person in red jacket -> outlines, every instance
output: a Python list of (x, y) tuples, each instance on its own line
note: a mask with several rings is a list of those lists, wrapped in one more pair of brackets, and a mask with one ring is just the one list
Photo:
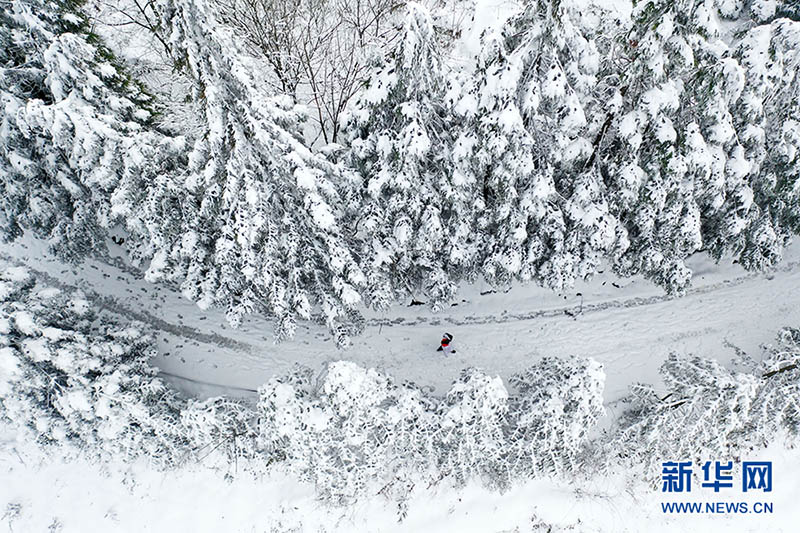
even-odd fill
[(450, 333), (445, 333), (442, 338), (440, 346), (436, 351), (443, 351), (445, 356), (455, 353), (456, 351), (451, 345), (453, 337)]

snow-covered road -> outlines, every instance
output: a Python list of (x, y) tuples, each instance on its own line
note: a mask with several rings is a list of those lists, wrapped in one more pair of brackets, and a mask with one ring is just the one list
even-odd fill
[[(220, 310), (202, 311), (169, 287), (147, 283), (135, 270), (92, 261), (77, 266), (65, 265), (44, 253), (43, 243), (27, 240), (0, 248), (4, 261), (28, 266), (49, 284), (80, 288), (100, 307), (127, 320), (142, 320), (156, 331), (161, 354), (155, 362), (169, 380), (187, 393), (203, 397), (223, 393), (246, 396), (271, 377), (300, 362), (319, 370), (325, 362), (346, 359), (378, 368), (400, 380), (409, 380), (443, 393), (462, 368), (473, 365), (504, 378), (545, 356), (589, 355), (604, 363), (607, 374), (606, 402), (610, 404), (624, 395), (632, 381), (656, 382), (658, 365), (671, 352), (691, 353), (724, 359), (735, 356), (734, 345), (759, 358), (759, 344), (771, 341), (779, 328), (786, 325), (800, 326), (800, 244), (793, 245), (777, 268), (763, 274), (746, 273), (736, 265), (715, 265), (700, 255), (691, 262), (696, 274), (694, 288), (681, 298), (668, 298), (660, 289), (641, 279), (620, 279), (606, 273), (564, 295), (535, 287), (517, 287), (506, 293), (485, 294), (487, 286), (466, 287), (458, 304), (437, 314), (422, 306), (394, 308), (390, 314), (369, 314), (367, 329), (346, 351), (337, 350), (323, 326), (302, 323), (294, 341), (275, 345), (269, 320), (252, 316), (236, 331), (227, 326)], [(443, 331), (454, 334), (457, 353), (448, 359), (434, 350)]]

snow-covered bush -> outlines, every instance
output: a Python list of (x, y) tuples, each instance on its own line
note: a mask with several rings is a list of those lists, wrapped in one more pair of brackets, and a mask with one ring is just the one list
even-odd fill
[(372, 369), (366, 369), (352, 362), (338, 362), (329, 365), (320, 389), (320, 402), (328, 414), (328, 440), (324, 445), (332, 453), (326, 462), (326, 474), (330, 480), (339, 483), (354, 493), (376, 481), (382, 484), (401, 482), (414, 473), (424, 473), (432, 466), (433, 434), (436, 421), (420, 391), (409, 387), (395, 385), (391, 378)]
[(79, 293), (71, 293), (57, 289), (35, 287), (27, 273), (20, 269), (10, 268), (0, 274), (0, 415), (40, 444), (71, 444), (93, 455), (128, 459), (143, 456), (161, 465), (172, 464), (188, 446), (180, 420), (181, 400), (155, 376), (156, 371), (147, 364), (154, 350), (152, 338), (136, 325), (120, 326), (99, 316)]
[(800, 328), (784, 328), (779, 332), (776, 344), (767, 347), (763, 362), (759, 367), (760, 381), (757, 393), (750, 406), (749, 421), (746, 431), (748, 440), (754, 445), (763, 446), (775, 440), (776, 436), (785, 435), (793, 445), (800, 444)]
[[(314, 399), (313, 374), (310, 368), (298, 365), (286, 376), (272, 378), (259, 389), (259, 399), (257, 404), (258, 428), (257, 445), (268, 460), (286, 460), (291, 465), (310, 465), (313, 460), (313, 433), (324, 426), (327, 422), (324, 415)], [(305, 466), (300, 466), (301, 472)]]
[(261, 389), (257, 412), (259, 422), (258, 446), (267, 461), (284, 461), (291, 470), (315, 484), (322, 497), (338, 502), (350, 501), (370, 487), (402, 503), (410, 487), (422, 480), (433, 483), (443, 480), (460, 485), (475, 479), (494, 487), (504, 487), (516, 476), (561, 475), (580, 467), (577, 457), (602, 411), (602, 369), (594, 361), (547, 359), (513, 380), (521, 395), (511, 398), (500, 377), (491, 377), (474, 368), (465, 369), (443, 399), (426, 395), (411, 384), (396, 385), (392, 379), (376, 371), (343, 361), (330, 364), (318, 383), (313, 382), (311, 370), (299, 368), (287, 377), (273, 379)]
[(748, 419), (749, 410), (758, 386), (758, 378), (754, 375), (728, 370), (716, 361), (697, 357), (685, 358), (673, 355), (662, 365), (661, 373), (669, 393), (659, 395), (652, 386), (638, 385), (634, 387), (631, 408), (622, 418), (620, 431), (611, 444), (612, 452), (636, 464), (644, 464), (650, 469), (649, 474), (655, 475), (662, 461), (681, 459), (704, 460), (732, 456), (736, 445), (741, 441)]
[(594, 360), (577, 358), (567, 359), (547, 357), (523, 372), (512, 376), (508, 381), (515, 392), (512, 398), (512, 431), (509, 439), (513, 448), (515, 475), (532, 476), (542, 473), (561, 473), (573, 470), (579, 466), (579, 457), (590, 437), (589, 433), (603, 414), (603, 393), (605, 378), (602, 366)]
[(190, 401), (180, 414), (181, 423), (192, 448), (186, 450), (186, 456), (193, 456), (196, 460), (205, 462), (206, 457), (214, 456), (223, 458), (226, 463), (237, 462), (239, 458), (248, 459), (259, 457), (255, 444), (257, 434), (255, 412), (247, 403), (222, 397), (215, 397), (204, 401)]

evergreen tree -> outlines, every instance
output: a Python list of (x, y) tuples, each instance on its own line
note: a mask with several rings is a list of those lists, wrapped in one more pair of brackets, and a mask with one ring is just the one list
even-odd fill
[(741, 165), (742, 178), (748, 181), (752, 190), (746, 200), (753, 206), (747, 213), (745, 230), (727, 237), (727, 246), (746, 268), (762, 268), (772, 265), (781, 258), (783, 248), (793, 235), (800, 234), (800, 105), (800, 23), (781, 18), (767, 25), (756, 26), (743, 35), (735, 53), (744, 70), (742, 95), (735, 108), (734, 114), (737, 118), (737, 127), (743, 148), (741, 158), (746, 164)]
[(120, 221), (128, 198), (121, 193), (117, 209), (112, 204), (112, 196), (120, 190), (146, 191), (146, 177), (161, 171), (169, 172), (180, 157), (181, 140), (170, 139), (150, 130), (154, 110), (150, 96), (122, 70), (111, 53), (90, 30), (80, 2), (68, 0), (12, 0), (0, 14), (0, 131), (2, 135), (0, 150), (0, 231), (4, 240), (16, 238), (27, 230), (49, 241), (51, 247), (63, 257), (73, 260), (105, 251), (106, 230)]
[(202, 307), (223, 306), (230, 322), (236, 326), (245, 314), (261, 310), (275, 315), (277, 339), (292, 337), (298, 318), (309, 319), (316, 305), (339, 345), (343, 345), (360, 318), (356, 310), (364, 277), (339, 222), (342, 199), (336, 190), (340, 170), (301, 144), (298, 131), (301, 116), (287, 99), (263, 94), (260, 82), (244, 64), (229, 34), (217, 25), (208, 7), (203, 1), (165, 0), (160, 5), (165, 27), (171, 28), (171, 46), (177, 63), (184, 65), (195, 81), (195, 94), (205, 113), (206, 134), (196, 141), (189, 157), (188, 175), (178, 181), (166, 181), (150, 194), (157, 227), (153, 230), (156, 247), (149, 271), (151, 279), (165, 277), (180, 280), (183, 293)]
[[(684, 260), (695, 251), (706, 250), (718, 259), (731, 253), (747, 268), (763, 268), (777, 261), (790, 234), (796, 231), (796, 195), (791, 167), (794, 157), (791, 122), (780, 132), (774, 125), (786, 123), (794, 111), (796, 53), (789, 44), (797, 40), (783, 31), (773, 47), (778, 52), (769, 64), (770, 77), (762, 67), (766, 41), (755, 36), (771, 31), (760, 26), (749, 30), (737, 49), (729, 46), (719, 22), (720, 17), (739, 18), (746, 16), (742, 3), (685, 1), (643, 1), (634, 8), (632, 28), (618, 42), (624, 56), (622, 66), (610, 66), (618, 71), (621, 108), (610, 115), (611, 127), (601, 146), (600, 162), (612, 205), (627, 229), (630, 246), (624, 254), (613, 257), (617, 271), (625, 275), (642, 273), (670, 291), (682, 291), (692, 279)], [(765, 141), (782, 148), (766, 159), (779, 160), (782, 168), (777, 172), (763, 161), (767, 153)], [(786, 99), (769, 99), (770, 85)], [(784, 20), (787, 30), (795, 24)], [(751, 2), (750, 14), (759, 2)], [(750, 24), (763, 20), (759, 15)], [(771, 127), (772, 139), (766, 137)]]
[(460, 93), (455, 96), (454, 108), (463, 123), (453, 151), (454, 167), (475, 184), (477, 197), (475, 208), (478, 215), (478, 241), (481, 251), (479, 271), (491, 284), (506, 284), (517, 278), (528, 280), (537, 278), (537, 269), (549, 256), (547, 232), (558, 234), (564, 225), (563, 213), (553, 201), (555, 193), (551, 166), (534, 161), (535, 143), (524, 127), (517, 97), (517, 86), (520, 74), (520, 63), (512, 62), (501, 35), (491, 34), (485, 37), (475, 72), (470, 74)]
[[(631, 30), (619, 38), (623, 57), (618, 76), (617, 97), (621, 105), (609, 116), (610, 128), (601, 148), (600, 160), (606, 180), (610, 185), (609, 200), (628, 231), (630, 246), (624, 254), (614, 258), (616, 270), (625, 275), (642, 273), (670, 291), (681, 291), (690, 283), (691, 273), (684, 262), (687, 257), (704, 246), (704, 236), (713, 237), (724, 223), (726, 211), (722, 206), (748, 194), (727, 184), (725, 177), (726, 159), (734, 153), (736, 143), (729, 108), (730, 102), (738, 97), (740, 73), (736, 63), (722, 60), (727, 48), (721, 39), (712, 3), (689, 1), (646, 1), (635, 5)], [(726, 212), (736, 212), (732, 204)]]
[(571, 286), (576, 279), (583, 279), (593, 275), (603, 257), (627, 248), (626, 233), (611, 209), (606, 185), (596, 167), (592, 141), (602, 133), (604, 114), (609, 88), (600, 78), (601, 53), (609, 54), (607, 39), (601, 40), (602, 33), (614, 31), (615, 14), (600, 6), (571, 1), (540, 1), (527, 2), (526, 8), (504, 28), (504, 44), (511, 52), (508, 60), (512, 71), (517, 71), (517, 103), (525, 129), (532, 139), (535, 165), (551, 175), (556, 192), (549, 201), (558, 206), (559, 213), (548, 218), (549, 227), (538, 229), (547, 248), (536, 277), (546, 286), (558, 289)]
[(92, 455), (127, 460), (142, 457), (164, 466), (176, 464), (189, 446), (180, 418), (183, 402), (156, 377), (157, 370), (147, 364), (154, 351), (153, 338), (137, 324), (122, 326), (98, 315), (80, 293), (71, 293), (48, 287), (37, 287), (32, 277), (22, 268), (8, 268), (0, 274), (0, 415), (30, 439), (44, 445), (72, 445)]
[(569, 2), (531, 1), (498, 32), (484, 34), (481, 53), (474, 71), (455, 97), (454, 111), (463, 117), (464, 125), (453, 152), (454, 168), (466, 168), (479, 187), (480, 235), (483, 250), (483, 273), (492, 283), (506, 283), (513, 279), (532, 280), (557, 290), (572, 285), (576, 279), (592, 275), (604, 254), (627, 246), (624, 232), (608, 207), (604, 182), (589, 163), (593, 158), (591, 140), (602, 126), (598, 117), (602, 99), (597, 78), (600, 57), (594, 35), (599, 34), (600, 10)]
[(344, 131), (350, 140), (352, 164), (362, 178), (354, 184), (355, 225), (363, 236), (364, 248), (361, 253), (368, 277), (368, 295), (371, 304), (378, 308), (384, 308), (410, 291), (413, 297), (419, 288), (434, 307), (450, 299), (456, 291), (456, 283), (471, 271), (476, 252), (470, 202), (476, 185), (448, 167), (447, 153), (453, 143), (449, 132), (452, 120), (445, 109), (446, 74), (431, 17), (422, 5), (410, 3), (407, 7), (404, 31), (396, 48), (376, 66), (366, 88), (358, 94), (345, 116)]

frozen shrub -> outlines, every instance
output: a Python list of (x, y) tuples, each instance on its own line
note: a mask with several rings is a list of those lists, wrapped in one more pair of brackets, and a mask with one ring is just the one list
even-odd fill
[(257, 406), (258, 426), (257, 444), (260, 450), (268, 456), (277, 460), (287, 460), (290, 465), (302, 464), (309, 465), (312, 460), (312, 431), (318, 426), (325, 425), (324, 415), (313, 400), (312, 371), (308, 368), (297, 365), (291, 373), (286, 376), (272, 378), (259, 389), (259, 398)]
[(631, 408), (623, 417), (621, 430), (612, 443), (612, 450), (635, 463), (644, 464), (655, 474), (662, 461), (675, 460), (703, 460), (731, 456), (731, 445), (740, 439), (747, 420), (750, 405), (756, 393), (758, 380), (755, 376), (728, 370), (717, 362), (697, 357), (683, 358), (673, 354), (662, 364), (661, 373), (669, 392), (660, 396), (652, 386), (638, 385), (634, 387)]
[(341, 361), (330, 365), (320, 390), (320, 402), (330, 416), (326, 443), (330, 451), (328, 469), (331, 481), (348, 481), (347, 485), (355, 489), (365, 487), (373, 480), (388, 484), (396, 479), (403, 479), (411, 473), (426, 470), (431, 462), (432, 436), (436, 422), (434, 413), (428, 408), (419, 391), (403, 386), (397, 387), (391, 378), (371, 369), (365, 369), (353, 363)]
[(354, 497), (371, 484), (381, 483), (385, 486), (404, 481), (411, 473), (428, 471), (432, 462), (435, 414), (419, 390), (407, 386), (399, 387), (389, 378), (372, 369), (365, 369), (353, 363), (341, 361), (330, 365), (317, 391), (311, 386), (311, 372), (307, 369), (299, 369), (286, 378), (272, 380), (261, 389), (258, 410), (260, 423), (259, 446), (270, 454), (285, 459), (290, 467), (315, 484), (322, 495), (328, 499), (341, 502)]
[(564, 474), (581, 466), (578, 457), (593, 425), (602, 413), (602, 367), (592, 360), (561, 360), (548, 358), (512, 379), (519, 395), (510, 397), (500, 377), (491, 377), (474, 368), (465, 369), (443, 399), (427, 396), (411, 384), (396, 385), (392, 379), (376, 371), (343, 361), (331, 364), (318, 384), (313, 384), (311, 370), (299, 368), (287, 377), (273, 379), (260, 390), (258, 445), (268, 458), (284, 460), (289, 468), (315, 484), (323, 498), (341, 503), (350, 501), (370, 487), (402, 503), (410, 488), (422, 479), (431, 484), (446, 479), (459, 485), (477, 479), (490, 486), (505, 487), (516, 476), (534, 476), (542, 473)]
[(766, 347), (764, 361), (760, 367), (760, 380), (757, 393), (750, 407), (747, 435), (752, 445), (763, 446), (774, 440), (776, 435), (784, 434), (792, 441), (796, 443), (800, 434), (800, 329), (792, 328), (785, 328), (780, 331), (776, 345)]
[(201, 402), (191, 400), (180, 414), (181, 421), (192, 447), (186, 454), (192, 453), (199, 461), (215, 454), (227, 462), (236, 462), (240, 457), (249, 459), (257, 456), (255, 445), (256, 429), (255, 425), (256, 421), (254, 410), (244, 402), (217, 396)]

